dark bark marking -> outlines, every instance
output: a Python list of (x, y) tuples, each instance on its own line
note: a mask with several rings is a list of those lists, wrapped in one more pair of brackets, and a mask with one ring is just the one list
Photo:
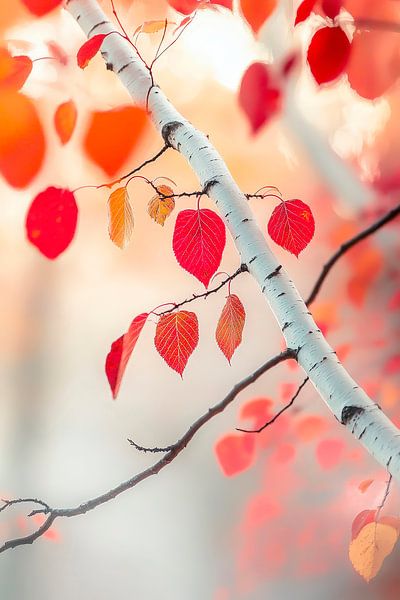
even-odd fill
[(356, 406), (350, 405), (352, 406), (345, 406), (342, 411), (341, 416), (341, 423), (346, 426), (352, 419), (364, 413), (365, 412), (365, 408), (364, 407)]
[(118, 75), (124, 70), (128, 67), (129, 67), (129, 65), (134, 63), (136, 61), (131, 61), (127, 63), (118, 69), (117, 74)]
[(177, 121), (173, 121), (166, 123), (162, 128), (161, 134), (164, 141), (164, 142), (170, 146), (172, 146), (171, 142), (171, 138), (176, 132), (179, 127), (184, 126), (183, 122)]
[(274, 271), (267, 276), (265, 277), (264, 281), (269, 280), (278, 275), (281, 269), (282, 269), (282, 265), (278, 265)]
[(103, 20), (92, 27), (87, 34), (88, 39), (94, 31), (99, 27), (102, 25), (107, 24), (107, 21)]
[(256, 260), (257, 258), (257, 256), (254, 256), (254, 257), (250, 259), (249, 264), (250, 264)]

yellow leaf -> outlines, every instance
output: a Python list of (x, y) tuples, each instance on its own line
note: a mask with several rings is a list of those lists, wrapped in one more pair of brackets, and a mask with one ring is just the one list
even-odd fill
[(161, 185), (156, 188), (160, 194), (152, 197), (148, 204), (148, 213), (152, 219), (153, 219), (159, 224), (163, 226), (167, 217), (171, 214), (175, 206), (175, 202), (173, 198), (163, 198), (163, 196), (169, 196), (173, 194), (173, 190), (169, 187), (165, 185)]
[(385, 558), (391, 553), (398, 538), (398, 531), (390, 525), (380, 523), (372, 522), (363, 527), (357, 537), (350, 543), (349, 550), (349, 557), (355, 570), (368, 582), (377, 575), (382, 565)]
[(110, 196), (108, 201), (109, 215), (109, 234), (111, 239), (118, 247), (123, 248), (126, 246), (130, 239), (133, 231), (134, 222), (132, 209), (129, 200), (128, 193), (126, 187), (117, 188)]
[(163, 30), (166, 25), (166, 21), (164, 20), (155, 20), (153, 21), (147, 21), (142, 24), (140, 31), (144, 33), (156, 33), (159, 31)]

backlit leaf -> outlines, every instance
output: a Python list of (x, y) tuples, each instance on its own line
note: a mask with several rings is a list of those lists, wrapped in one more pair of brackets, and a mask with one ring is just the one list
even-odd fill
[(230, 363), (232, 357), (236, 349), (240, 344), (242, 340), (242, 334), (245, 322), (245, 310), (242, 303), (236, 294), (230, 294), (227, 299), (219, 320), (216, 331), (216, 340), (219, 347)]
[(157, 187), (157, 189), (161, 195), (156, 194), (156, 195), (152, 197), (148, 204), (148, 213), (153, 220), (157, 223), (163, 226), (167, 217), (171, 214), (175, 206), (174, 198), (163, 198), (163, 196), (169, 196), (173, 194), (173, 190), (169, 187), (165, 185), (161, 185)]
[(130, 357), (149, 314), (147, 313), (142, 313), (133, 320), (127, 332), (112, 343), (111, 348), (107, 356), (105, 364), (105, 370), (110, 386), (114, 400), (117, 397), (125, 370)]
[(224, 474), (228, 477), (233, 476), (248, 469), (255, 459), (255, 446), (256, 438), (251, 434), (246, 434), (232, 433), (224, 436), (215, 444), (215, 451), (218, 462)]
[(311, 210), (308, 205), (298, 199), (282, 201), (274, 210), (268, 223), (268, 232), (273, 241), (296, 256), (308, 245), (314, 235), (315, 227), (314, 219)]
[(314, 78), (318, 84), (326, 83), (337, 79), (345, 70), (350, 57), (351, 44), (346, 34), (339, 26), (334, 27), (324, 27), (318, 30), (314, 35), (309, 46), (307, 53), (307, 60)]
[(198, 321), (195, 313), (184, 310), (161, 316), (157, 324), (154, 342), (157, 350), (162, 357), (172, 369), (178, 372), (181, 377), (190, 356), (198, 344), (199, 335), (198, 330)]
[(0, 92), (7, 90), (18, 90), (23, 86), (32, 69), (32, 60), (27, 56), (22, 55), (13, 57), (6, 48), (0, 48)]
[(322, 0), (322, 2), (321, 6), (323, 11), (326, 15), (332, 19), (336, 19), (334, 18), (339, 14), (342, 7), (343, 1), (344, 0)]
[(63, 0), (22, 0), (23, 3), (30, 12), (37, 16), (41, 16), (49, 12), (62, 4)]
[(360, 493), (365, 493), (374, 481), (373, 479), (368, 479), (363, 481), (358, 485), (358, 489), (362, 492)]
[(274, 116), (280, 111), (282, 102), (282, 95), (278, 84), (273, 77), (270, 69), (265, 63), (256, 62), (249, 66), (243, 76), (240, 87), (239, 94), (239, 104), (249, 120), (253, 135)]
[(21, 93), (10, 91), (0, 94), (0, 172), (10, 185), (17, 188), (23, 188), (29, 184), (38, 173), (42, 165), (45, 153), (45, 140), (42, 126), (39, 120), (35, 106), (32, 101)]
[(111, 177), (122, 167), (141, 138), (148, 122), (146, 111), (138, 107), (130, 106), (124, 106), (107, 111), (98, 111), (93, 113), (84, 140), (84, 148), (88, 156)]
[(55, 111), (54, 120), (55, 129), (62, 144), (66, 144), (70, 139), (74, 131), (77, 119), (77, 109), (75, 104), (71, 99), (59, 105)]
[(54, 259), (68, 247), (74, 236), (77, 223), (78, 210), (73, 193), (67, 189), (53, 187), (49, 187), (37, 195), (34, 199), (28, 211), (26, 219), (26, 226), (27, 236), (30, 242), (37, 247), (39, 251), (49, 259)]
[(134, 224), (133, 214), (129, 199), (127, 188), (123, 186), (112, 192), (108, 200), (109, 220), (109, 234), (111, 239), (119, 248), (123, 249), (129, 242), (132, 235)]
[(380, 523), (372, 522), (363, 527), (356, 538), (351, 541), (349, 549), (349, 557), (355, 570), (368, 582), (375, 577), (381, 568), (384, 560), (392, 551), (398, 539), (398, 531), (390, 525)]
[(351, 535), (351, 539), (354, 540), (358, 536), (360, 532), (367, 524), (375, 521), (377, 510), (370, 510), (366, 509), (368, 510), (364, 510), (357, 514), (352, 523)]
[(169, 5), (176, 10), (182, 14), (187, 15), (193, 13), (196, 9), (209, 8), (213, 7), (215, 5), (219, 5), (232, 10), (233, 0), (168, 0)]
[(240, 6), (242, 14), (251, 27), (256, 35), (266, 21), (274, 11), (278, 4), (278, 0), (240, 0)]
[(304, 21), (309, 17), (315, 6), (317, 2), (317, 0), (303, 0), (299, 6), (297, 10), (295, 21), (295, 26)]
[(134, 34), (139, 33), (147, 33), (149, 34), (156, 33), (164, 29), (166, 25), (166, 21), (164, 20), (154, 20), (150, 21), (146, 21), (135, 30)]
[(226, 240), (225, 226), (221, 218), (214, 212), (208, 209), (191, 210), (191, 209), (181, 211), (178, 215), (175, 226), (173, 238), (173, 249), (178, 262), (185, 270), (192, 274), (207, 287), (211, 278), (217, 270), (220, 264)]
[(92, 58), (96, 55), (100, 48), (105, 38), (109, 34), (98, 34), (87, 40), (78, 50), (77, 57), (77, 62), (78, 66), (82, 69), (86, 68)]

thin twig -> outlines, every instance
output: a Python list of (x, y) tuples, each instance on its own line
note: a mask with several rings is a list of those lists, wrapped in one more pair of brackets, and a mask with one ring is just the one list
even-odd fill
[(240, 428), (236, 428), (236, 430), (245, 433), (260, 433), (269, 426), (273, 424), (283, 413), (291, 407), (300, 393), (303, 388), (309, 380), (309, 377), (306, 377), (302, 383), (301, 383), (296, 392), (287, 405), (286, 405), (268, 421), (263, 425), (257, 429), (253, 430), (246, 429)]
[(388, 480), (387, 480), (383, 497), (381, 503), (378, 505), (377, 510), (375, 517), (376, 524), (378, 522), (380, 514), (385, 505), (387, 499), (389, 495), (392, 481), (392, 476), (393, 475), (389, 474)]

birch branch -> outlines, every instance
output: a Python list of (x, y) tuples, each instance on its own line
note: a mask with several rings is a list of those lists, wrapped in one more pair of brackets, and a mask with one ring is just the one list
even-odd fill
[[(130, 93), (135, 104), (148, 108), (151, 119), (166, 143), (182, 154), (198, 177), (201, 187), (215, 203), (231, 234), (241, 258), (258, 283), (272, 310), (284, 336), (288, 348), (296, 349), (298, 362), (334, 415), (395, 478), (400, 480), (400, 433), (380, 409), (355, 382), (343, 366), (315, 323), (297, 289), (268, 246), (243, 193), (236, 184), (223, 160), (206, 136), (199, 131), (176, 110), (153, 80), (153, 76), (130, 43), (119, 35), (109, 35), (103, 42), (102, 53), (107, 65), (120, 79)], [(65, 6), (87, 36), (114, 31), (114, 27), (100, 8), (96, 0), (66, 0)]]

